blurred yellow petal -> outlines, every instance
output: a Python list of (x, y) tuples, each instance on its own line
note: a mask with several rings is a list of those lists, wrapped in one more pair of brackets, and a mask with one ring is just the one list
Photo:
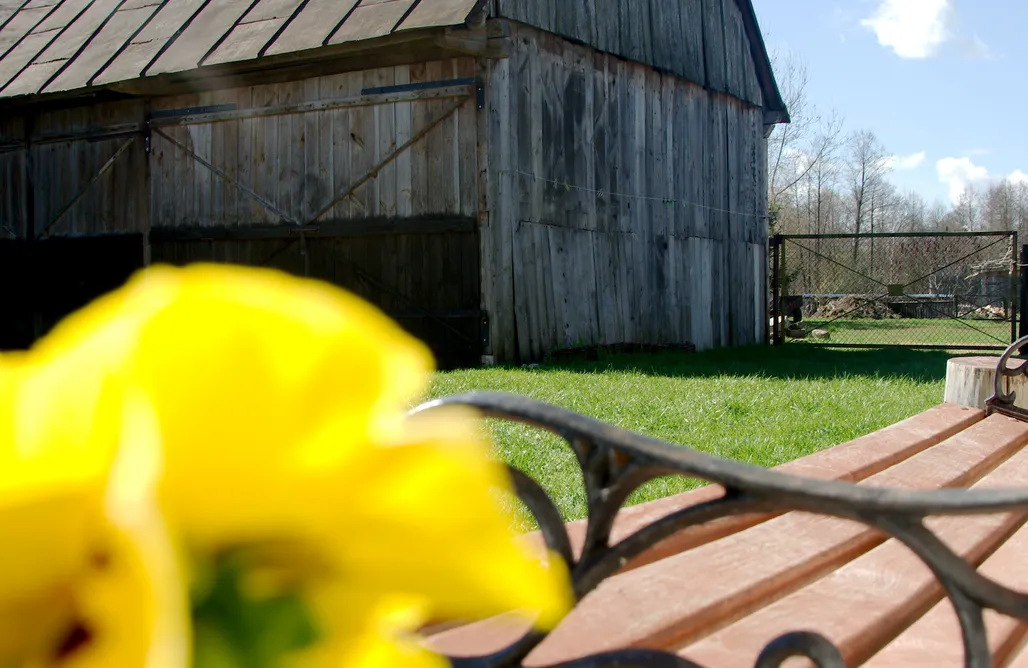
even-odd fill
[(291, 657), (285, 665), (291, 668), (449, 668), (449, 662), (421, 647), (410, 633), (425, 623), (427, 608), (424, 601), (411, 596), (386, 595), (367, 589), (360, 584), (349, 580), (338, 580), (333, 583), (321, 582), (309, 598), (317, 616), (327, 622), (326, 640), (308, 650)]
[(420, 596), (432, 603), (431, 614), (447, 619), (476, 619), (512, 611), (538, 616), (538, 626), (552, 628), (574, 604), (568, 574), (558, 558), (547, 569), (524, 547), (515, 541), (495, 494), (497, 490), (511, 490), (512, 484), (505, 468), (489, 458), (475, 428), (473, 414), (455, 409), (410, 418), (405, 427), (405, 435), (389, 445), (363, 451), (339, 467), (338, 477), (332, 480), (340, 496), (329, 507), (337, 516), (325, 524), (339, 528), (324, 539), (332, 544), (344, 572), (358, 573), (363, 585)]
[[(10, 548), (0, 551), (0, 665), (48, 668), (127, 666), (146, 668), (183, 668), (189, 663), (186, 654), (167, 652), (169, 639), (182, 648), (188, 648), (187, 619), (181, 579), (174, 572), (174, 555), (158, 514), (153, 488), (159, 472), (153, 449), (156, 433), (152, 425), (145, 440), (132, 423), (145, 415), (110, 390), (118, 385), (116, 374), (72, 374), (69, 369), (81, 370), (85, 358), (73, 349), (68, 355), (36, 359), (19, 367), (17, 375), (7, 374), (0, 389), (0, 462), (0, 544)], [(151, 446), (148, 469), (125, 465), (128, 455), (141, 450), (118, 447), (119, 440)]]
[[(200, 265), (185, 269), (155, 268), (65, 321), (30, 355), (35, 366), (12, 395), (9, 443), (65, 451), (79, 462), (69, 468), (90, 482), (114, 462), (103, 514), (107, 551), (103, 567), (78, 580), (82, 616), (99, 634), (76, 655), (82, 666), (121, 665), (145, 650), (145, 668), (163, 668), (183, 661), (182, 584), (168, 532), (211, 560), (226, 549), (247, 548), (274, 558), (255, 571), (252, 586), (269, 591), (328, 589), (336, 601), (324, 605), (326, 591), (316, 591), (318, 618), (332, 632), (304, 655), (316, 665), (439, 665), (439, 661), (403, 638), (427, 618), (478, 618), (515, 610), (538, 616), (538, 625), (551, 628), (573, 604), (569, 581), (558, 560), (546, 569), (514, 540), (493, 493), (511, 486), (504, 468), (490, 459), (467, 414), (448, 413), (404, 421), (405, 403), (425, 386), (432, 362), (426, 348), (368, 304), (331, 286), (270, 271)], [(44, 468), (21, 478), (46, 477)], [(68, 487), (58, 475), (54, 489)], [(5, 496), (0, 486), (0, 523)], [(123, 467), (140, 475), (117, 473)]]
[(188, 590), (182, 574), (176, 550), (157, 503), (156, 488), (161, 472), (160, 434), (153, 408), (145, 397), (130, 391), (124, 396), (121, 442), (112, 465), (105, 495), (105, 534), (91, 561), (89, 571), (77, 587), (80, 620), (89, 634), (89, 642), (68, 658), (67, 668), (101, 668), (109, 666), (137, 666), (141, 668), (183, 668), (189, 664)]
[(208, 548), (296, 530), (303, 522), (305, 506), (317, 500), (294, 497), (303, 490), (297, 484), (323, 453), (303, 453), (304, 444), (319, 443), (313, 437), (327, 421), (345, 424), (348, 439), (335, 448), (364, 447), (394, 430), (404, 402), (424, 388), (432, 361), (427, 349), (366, 302), (326, 284), (295, 278), (276, 271), (197, 265), (186, 269), (154, 268), (133, 279), (120, 293), (93, 304), (58, 327), (47, 349), (75, 349), (80, 357), (93, 348), (103, 349), (91, 358), (110, 357), (112, 348), (127, 359), (132, 381), (150, 396), (159, 415), (166, 465), (164, 491), (168, 509), (193, 543)]
[(65, 637), (75, 609), (73, 586), (88, 560), (92, 541), (95, 536), (95, 521), (101, 514), (103, 487), (102, 471), (84, 449), (20, 436), (33, 431), (24, 424), (46, 410), (46, 403), (37, 407), (26, 401), (20, 387), (29, 375), (23, 357), (0, 357), (0, 546), (0, 653), (0, 666), (18, 665), (30, 659), (47, 655)]

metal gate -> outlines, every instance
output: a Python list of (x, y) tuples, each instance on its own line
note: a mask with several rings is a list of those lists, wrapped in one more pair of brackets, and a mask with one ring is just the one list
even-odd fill
[(899, 347), (926, 349), (983, 350), (1004, 349), (1017, 338), (1017, 232), (983, 232), (979, 233), (949, 233), (781, 235), (772, 238), (771, 335), (774, 343), (870, 348)]

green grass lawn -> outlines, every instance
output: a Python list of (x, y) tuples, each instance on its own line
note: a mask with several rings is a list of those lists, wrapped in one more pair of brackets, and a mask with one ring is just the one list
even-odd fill
[(830, 341), (803, 340), (804, 343), (819, 344), (827, 343), (869, 345), (899, 344), (906, 345), (992, 346), (1002, 349), (1011, 342), (1011, 327), (1009, 322), (984, 320), (902, 319), (885, 320), (857, 319), (853, 320), (843, 319), (832, 321), (806, 319), (802, 322), (807, 329), (825, 329), (831, 333)]
[[(516, 393), (550, 402), (638, 432), (720, 456), (771, 467), (876, 430), (916, 414), (942, 401), (947, 352), (837, 350), (792, 345), (683, 354), (614, 356), (597, 362), (573, 363), (529, 369), (498, 368), (439, 373), (432, 383), (431, 398), (480, 389)], [(545, 487), (568, 520), (585, 517), (586, 509), (580, 473), (571, 452), (561, 441), (528, 427), (490, 420), (490, 431), (500, 457), (532, 476)], [(638, 503), (694, 488), (700, 482), (674, 477), (653, 482), (635, 494), (629, 503)], [(532, 521), (521, 508), (515, 510), (517, 526), (530, 529)]]

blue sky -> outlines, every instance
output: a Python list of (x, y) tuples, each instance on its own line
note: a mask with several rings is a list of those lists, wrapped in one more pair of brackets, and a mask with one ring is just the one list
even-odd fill
[(1028, 2), (1017, 0), (753, 0), (769, 49), (796, 55), (809, 71), (808, 100), (822, 109), (836, 108), (845, 119), (847, 130), (871, 129), (897, 159), (891, 179), (899, 188), (918, 191), (930, 201), (950, 202), (969, 181), (983, 184), (1000, 179), (1028, 180), (1028, 71), (1024, 67), (1028, 45), (1023, 36), (1028, 20)]

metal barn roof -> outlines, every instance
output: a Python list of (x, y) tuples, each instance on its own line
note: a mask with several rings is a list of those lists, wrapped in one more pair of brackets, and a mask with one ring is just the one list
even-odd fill
[(0, 98), (75, 90), (163, 74), (167, 74), (372, 39), (411, 29), (452, 26), (464, 23), (477, 4), (477, 0), (323, 0), (0, 0)]

